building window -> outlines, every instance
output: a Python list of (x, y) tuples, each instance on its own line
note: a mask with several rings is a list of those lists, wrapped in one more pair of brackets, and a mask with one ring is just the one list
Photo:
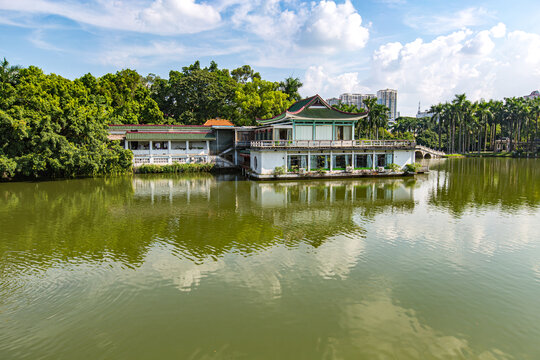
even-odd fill
[(204, 142), (189, 142), (189, 149), (192, 150), (202, 150), (206, 148), (206, 143)]
[(288, 164), (287, 162), (289, 172), (295, 172), (297, 171), (301, 168), (306, 169), (307, 167), (307, 155), (289, 155), (288, 158)]
[(156, 142), (157, 141), (153, 142), (153, 146), (152, 144), (154, 150), (164, 150), (168, 149), (168, 141)]
[(290, 133), (290, 129), (286, 129), (283, 128), (279, 129), (278, 130), (278, 140), (288, 140), (291, 138)]
[(345, 170), (347, 166), (351, 166), (352, 155), (348, 154), (343, 154), (339, 155), (333, 155), (333, 167), (332, 165), (333, 170)]
[(325, 154), (321, 154), (319, 155), (311, 155), (311, 157), (310, 162), (311, 170), (315, 170), (320, 169), (328, 170), (330, 166), (330, 156)]
[(352, 138), (352, 127), (350, 126), (336, 126), (336, 140), (351, 140)]
[(171, 149), (176, 150), (185, 150), (186, 148), (186, 142), (184, 141), (180, 141), (182, 142), (171, 142)]
[(371, 169), (372, 167), (372, 155), (370, 154), (357, 154), (355, 157), (355, 168), (360, 169)]
[(376, 157), (377, 161), (376, 163), (378, 167), (385, 167), (386, 165), (386, 154), (377, 154)]

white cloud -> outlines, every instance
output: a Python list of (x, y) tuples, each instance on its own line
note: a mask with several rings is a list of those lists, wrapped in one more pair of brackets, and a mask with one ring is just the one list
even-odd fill
[(304, 39), (303, 43), (311, 46), (320, 47), (333, 50), (338, 47), (350, 49), (356, 49), (363, 48), (366, 44), (369, 37), (369, 32), (367, 28), (362, 26), (362, 19), (355, 9), (351, 2), (348, 0), (344, 3), (339, 5), (332, 1), (322, 1), (312, 6), (309, 16), (305, 20), (304, 33), (303, 35)]
[(501, 38), (505, 36), (506, 32), (506, 26), (504, 23), (500, 22), (495, 26), (490, 29), (490, 31), (491, 35), (495, 38)]
[(474, 31), (467, 29), (455, 31), (447, 35), (437, 37), (431, 41), (427, 42), (420, 38), (408, 43), (390, 42), (382, 45), (373, 53), (370, 77), (364, 78), (358, 73), (341, 73), (337, 71), (332, 72), (322, 67), (311, 67), (307, 69), (304, 79), (308, 93), (320, 92), (325, 97), (336, 96), (344, 92), (355, 91), (362, 92), (362, 87), (371, 89), (363, 91), (372, 93), (381, 88), (394, 88), (398, 90), (398, 111), (405, 115), (412, 115), (416, 113), (418, 101), (427, 106), (439, 102), (451, 100), (456, 93), (465, 93), (473, 100), (492, 98), (500, 99), (510, 96), (521, 96), (537, 89), (540, 82), (540, 35), (521, 31), (506, 32), (506, 26), (501, 23), (488, 30)]
[(302, 95), (309, 96), (318, 93), (322, 96), (336, 96), (344, 92), (366, 92), (368, 89), (360, 85), (359, 72), (353, 72), (336, 75), (330, 74), (324, 66), (310, 66), (306, 72), (303, 81), (303, 86), (301, 89)]
[(241, 1), (234, 4), (234, 12), (231, 21), (238, 28), (256, 36), (268, 42), (268, 47), (274, 48), (288, 56), (294, 56), (310, 51), (315, 52), (334, 53), (340, 50), (356, 50), (364, 47), (369, 37), (369, 29), (362, 25), (362, 18), (349, 0), (339, 4), (333, 1), (324, 0), (307, 4), (298, 5), (294, 2), (277, 0), (267, 0), (265, 1)]
[(191, 59), (196, 53), (198, 57), (214, 56), (216, 57), (220, 56), (249, 51), (249, 47), (229, 43), (223, 46), (207, 47), (187, 45), (174, 41), (156, 40), (135, 45), (131, 44), (111, 45), (107, 45), (99, 57), (91, 58), (97, 62), (106, 65), (113, 65), (119, 68), (132, 67), (137, 67), (141, 65), (149, 66), (172, 61), (178, 61), (184, 59)]
[(16, 14), (25, 15), (29, 13), (37, 14), (56, 15), (64, 17), (80, 23), (104, 28), (133, 31), (164, 35), (170, 35), (188, 33), (195, 33), (217, 27), (221, 21), (221, 17), (218, 11), (210, 5), (196, 2), (196, 0), (154, 0), (150, 3), (141, 1), (117, 1), (111, 2), (103, 0), (92, 0), (83, 4), (78, 4), (71, 1), (63, 0), (55, 2), (47, 0), (0, 0), (0, 10), (12, 11)]
[(426, 33), (433, 34), (443, 34), (452, 31), (469, 27), (473, 27), (485, 24), (489, 20), (493, 19), (493, 14), (484, 8), (480, 7), (471, 7), (453, 13), (434, 15), (408, 15), (405, 20), (405, 24), (415, 29), (419, 29)]

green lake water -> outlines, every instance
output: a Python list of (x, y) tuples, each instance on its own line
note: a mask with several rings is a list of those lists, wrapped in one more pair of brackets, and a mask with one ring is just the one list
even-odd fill
[(431, 173), (413, 178), (255, 182), (231, 175), (143, 176), (38, 182), (0, 183), (0, 359), (497, 359), (540, 359), (540, 160), (514, 159), (452, 159), (430, 163)]

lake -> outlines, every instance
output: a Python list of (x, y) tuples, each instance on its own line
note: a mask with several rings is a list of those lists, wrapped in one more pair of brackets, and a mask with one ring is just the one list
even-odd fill
[(142, 176), (36, 182), (0, 183), (0, 359), (425, 359), (540, 359), (540, 159), (432, 159), (429, 174), (406, 178), (256, 182), (232, 175)]

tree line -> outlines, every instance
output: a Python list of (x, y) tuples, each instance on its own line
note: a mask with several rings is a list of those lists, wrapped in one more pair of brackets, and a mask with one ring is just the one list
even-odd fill
[(534, 143), (539, 141), (538, 132), (540, 113), (540, 98), (531, 99), (520, 97), (505, 98), (504, 100), (490, 100), (470, 101), (465, 94), (457, 94), (452, 101), (432, 105), (429, 110), (430, 116), (421, 119), (407, 117), (399, 118), (392, 127), (393, 131), (405, 131), (413, 133), (420, 144), (451, 153), (465, 153), (485, 151), (495, 151), (496, 140), (506, 139), (509, 151), (519, 151), (534, 148)]
[(0, 178), (25, 177), (30, 178), (88, 176), (126, 172), (131, 170), (132, 154), (118, 143), (107, 140), (107, 124), (202, 124), (210, 118), (227, 118), (237, 125), (254, 125), (257, 118), (263, 118), (278, 115), (300, 98), (298, 90), (302, 85), (299, 79), (290, 77), (280, 82), (266, 81), (248, 65), (232, 70), (220, 69), (215, 62), (203, 68), (198, 61), (180, 71), (170, 71), (168, 80), (154, 75), (142, 76), (135, 71), (128, 69), (98, 77), (88, 74), (72, 81), (55, 74), (46, 74), (34, 65), (26, 68), (10, 65), (6, 58), (0, 64)]

